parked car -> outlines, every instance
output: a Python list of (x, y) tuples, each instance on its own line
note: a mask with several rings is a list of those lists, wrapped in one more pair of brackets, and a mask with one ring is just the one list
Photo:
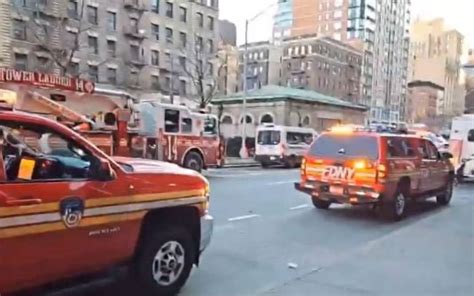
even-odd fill
[(317, 134), (315, 130), (308, 128), (284, 126), (280, 126), (271, 124), (266, 124), (258, 127), (256, 133), (257, 135), (255, 147), (255, 160), (261, 163), (262, 167), (266, 167), (273, 164), (282, 164), (289, 168), (293, 168), (299, 166), (305, 153), (306, 153)]

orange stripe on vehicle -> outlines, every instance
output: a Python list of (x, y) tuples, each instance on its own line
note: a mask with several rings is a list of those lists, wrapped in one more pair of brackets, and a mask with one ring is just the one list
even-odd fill
[[(102, 198), (88, 199), (85, 203), (86, 208), (91, 208), (112, 205), (119, 205), (139, 202), (156, 201), (168, 199), (181, 198), (204, 195), (204, 189), (200, 190), (195, 190), (171, 192), (125, 196), (121, 196)], [(0, 218), (5, 217), (30, 214), (53, 212), (59, 211), (59, 203), (57, 202), (50, 203), (28, 206), (6, 207), (0, 208)]]
[[(66, 230), (69, 231), (74, 231), (74, 229), (67, 229), (62, 222), (57, 222), (53, 223), (49, 223), (27, 226), (12, 228), (0, 229), (0, 239), (22, 236), (28, 235), (45, 233), (49, 232)], [(141, 212), (131, 213), (110, 215), (86, 218), (83, 219), (80, 224), (77, 228), (82, 228), (113, 223), (123, 222), (133, 220), (138, 220), (143, 218), (148, 211), (139, 211)]]

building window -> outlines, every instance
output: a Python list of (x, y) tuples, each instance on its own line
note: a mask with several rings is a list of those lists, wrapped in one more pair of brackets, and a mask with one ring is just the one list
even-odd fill
[(207, 65), (207, 74), (210, 76), (212, 76), (214, 72), (214, 67), (212, 63), (208, 62)]
[(180, 56), (179, 59), (179, 63), (183, 70), (185, 71), (187, 70), (186, 61), (186, 57), (182, 56)]
[(197, 36), (196, 39), (196, 46), (199, 51), (201, 51), (203, 48), (203, 38), (201, 36)]
[(114, 12), (107, 12), (107, 29), (111, 32), (116, 31), (117, 27), (117, 20), (116, 13)]
[(187, 34), (184, 32), (180, 32), (180, 43), (183, 48), (185, 48), (187, 45)]
[(92, 81), (97, 82), (98, 80), (98, 68), (97, 66), (89, 65), (88, 70), (89, 79)]
[(167, 27), (166, 30), (166, 42), (170, 44), (174, 43), (173, 42), (173, 29)]
[(22, 7), (26, 7), (26, 0), (14, 0), (12, 1), (13, 5), (14, 5), (19, 8)]
[(138, 61), (140, 56), (140, 50), (139, 46), (135, 45), (130, 45), (130, 55), (132, 60), (134, 61)]
[(185, 7), (181, 7), (179, 8), (180, 10), (180, 21), (185, 22), (187, 22), (187, 9)]
[(335, 12), (334, 10), (333, 17), (336, 19), (338, 19), (342, 17), (342, 11), (340, 10), (336, 10)]
[(68, 16), (72, 18), (78, 18), (78, 4), (77, 0), (69, 0), (68, 3)]
[(98, 54), (98, 38), (94, 36), (88, 36), (88, 45), (92, 52), (92, 53), (97, 54)]
[(215, 28), (214, 21), (214, 17), (210, 16), (208, 16), (208, 29), (212, 31), (214, 31), (214, 26)]
[(201, 29), (204, 25), (204, 18), (203, 13), (199, 12), (197, 14), (197, 21), (200, 28), (201, 26)]
[(15, 69), (20, 70), (28, 70), (28, 56), (25, 54), (23, 54), (15, 53)]
[(22, 40), (26, 40), (26, 25), (24, 21), (17, 20), (13, 20), (13, 34), (15, 39)]
[(170, 18), (173, 18), (173, 3), (169, 2), (166, 2), (166, 16)]
[(159, 29), (159, 25), (155, 24), (151, 24), (151, 31), (152, 37), (153, 35), (155, 39), (157, 40), (161, 39), (159, 37), (160, 34)]
[(156, 13), (159, 13), (160, 9), (159, 10), (160, 4), (160, 0), (151, 0), (151, 10)]
[(111, 84), (116, 84), (117, 82), (117, 72), (115, 68), (108, 68), (107, 71), (107, 81)]
[(159, 66), (159, 51), (155, 50), (151, 50), (151, 64), (155, 66)]
[(160, 90), (160, 85), (159, 76), (155, 75), (152, 75), (151, 78), (151, 85), (152, 89), (156, 90)]
[(187, 94), (187, 88), (186, 81), (184, 80), (180, 80), (179, 91), (181, 96), (182, 94), (183, 96)]
[(88, 6), (87, 9), (87, 18), (89, 23), (97, 25), (98, 23), (97, 7), (92, 6)]
[(260, 121), (261, 124), (268, 123), (273, 123), (274, 121), (274, 119), (272, 115), (270, 114), (267, 114), (263, 115)]
[(111, 57), (115, 57), (116, 55), (116, 41), (112, 40), (107, 40), (107, 47), (108, 55)]
[(208, 52), (211, 53), (214, 51), (214, 44), (212, 39), (208, 39), (207, 46)]

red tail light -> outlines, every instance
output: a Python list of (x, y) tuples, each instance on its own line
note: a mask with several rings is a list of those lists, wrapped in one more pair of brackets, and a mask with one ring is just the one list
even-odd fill
[(306, 158), (303, 158), (301, 163), (300, 172), (302, 178), (304, 179), (306, 176), (306, 162), (307, 164)]
[(386, 165), (382, 164), (378, 164), (377, 167), (377, 181), (385, 181), (385, 179), (387, 176), (387, 169)]

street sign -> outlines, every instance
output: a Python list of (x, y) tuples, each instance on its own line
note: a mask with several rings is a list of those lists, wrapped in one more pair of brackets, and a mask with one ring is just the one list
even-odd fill
[(25, 84), (42, 87), (80, 92), (91, 94), (95, 91), (95, 85), (93, 82), (80, 79), (44, 73), (24, 71), (8, 68), (0, 68), (0, 83), (16, 83)]

